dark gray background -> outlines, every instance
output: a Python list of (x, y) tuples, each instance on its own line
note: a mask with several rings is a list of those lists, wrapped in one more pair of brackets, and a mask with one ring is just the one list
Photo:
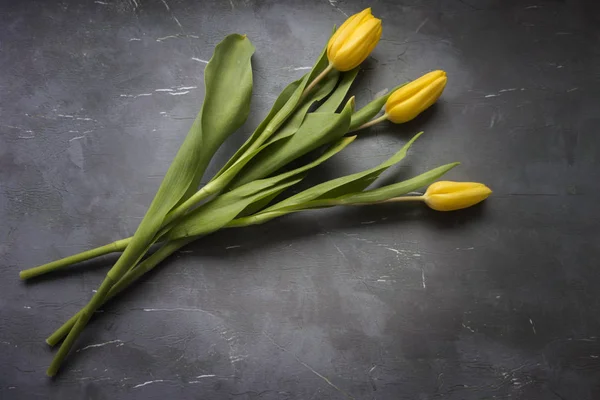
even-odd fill
[[(0, 10), (0, 398), (162, 399), (167, 398), (228, 399), (535, 399), (580, 400), (600, 398), (599, 206), (600, 8), (597, 1), (492, 0), (382, 1), (195, 1), (189, 0), (1, 1)], [(18, 281), (18, 271), (133, 234), (203, 100), (203, 70), (215, 44), (230, 32), (246, 33), (255, 45), (253, 111), (245, 127), (225, 145), (209, 171), (213, 174), (258, 123), (284, 85), (302, 75), (319, 54), (333, 25), (369, 5), (383, 21), (383, 37), (352, 90), (361, 106), (382, 90), (437, 68), (448, 71), (449, 83), (439, 104), (411, 124), (377, 126), (308, 178), (313, 182), (374, 166), (395, 152), (414, 132), (426, 130), (405, 162), (385, 177), (391, 182), (455, 160), (463, 163), (447, 178), (487, 182), (495, 193), (483, 206), (444, 215), (419, 206), (402, 205), (320, 211), (289, 217), (258, 227), (222, 232), (188, 247), (111, 305), (89, 325), (55, 382), (43, 374), (53, 355), (42, 340), (88, 300), (114, 257), (27, 284)]]

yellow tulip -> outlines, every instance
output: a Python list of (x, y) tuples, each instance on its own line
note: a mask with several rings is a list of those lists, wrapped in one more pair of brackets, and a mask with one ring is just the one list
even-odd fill
[(423, 197), (426, 204), (431, 208), (438, 211), (451, 211), (470, 207), (486, 199), (492, 193), (491, 189), (482, 183), (468, 182), (438, 181), (429, 186)]
[(371, 13), (371, 8), (367, 8), (361, 12), (351, 16), (345, 21), (329, 40), (327, 48), (327, 55), (330, 63), (336, 69), (340, 71), (347, 71), (353, 69), (366, 59), (371, 52), (376, 46), (380, 38), (382, 30), (380, 19), (374, 17)]
[(440, 96), (444, 89), (447, 81), (446, 73), (440, 69), (426, 74), (419, 78), (401, 87), (391, 94), (386, 103), (385, 108), (385, 112), (387, 119), (395, 123), (404, 123), (413, 119), (436, 102)]

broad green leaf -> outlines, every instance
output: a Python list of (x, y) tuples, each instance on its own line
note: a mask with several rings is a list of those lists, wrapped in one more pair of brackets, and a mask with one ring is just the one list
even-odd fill
[(365, 123), (369, 121), (379, 113), (384, 106), (387, 100), (393, 92), (407, 84), (405, 83), (394, 88), (386, 94), (372, 101), (353, 114), (351, 123), (350, 128), (350, 132), (356, 129)]
[(250, 101), (252, 90), (252, 72), (249, 60), (254, 51), (254, 47), (245, 35), (231, 35), (218, 45), (223, 47), (222, 51), (216, 51), (204, 70), (204, 79), (206, 91), (202, 109), (191, 128), (202, 132), (202, 139), (199, 151), (211, 156), (199, 157), (194, 177), (183, 200), (189, 198), (197, 189), (212, 156), (228, 136), (239, 128), (246, 121), (250, 108)]
[(268, 176), (294, 160), (323, 145), (336, 140), (346, 134), (349, 126), (354, 101), (351, 99), (340, 114), (332, 113), (311, 113), (307, 115), (303, 123), (295, 134), (272, 143), (256, 155), (236, 177), (229, 186), (233, 188), (263, 177)]
[(219, 196), (186, 215), (179, 223), (170, 230), (168, 236), (169, 240), (185, 237), (205, 234), (221, 228), (252, 204), (266, 198), (276, 195), (288, 187), (300, 181), (310, 169), (316, 167), (342, 150), (357, 137), (353, 136), (343, 138), (333, 145), (322, 155), (312, 162), (291, 171), (269, 178), (256, 180)]
[(328, 181), (315, 186), (288, 198), (264, 210), (264, 212), (275, 211), (283, 209), (292, 208), (299, 204), (303, 204), (313, 200), (325, 198), (335, 198), (350, 193), (362, 191), (367, 187), (375, 180), (386, 170), (393, 165), (401, 161), (406, 155), (410, 147), (422, 133), (415, 135), (409, 142), (408, 142), (393, 156), (376, 167), (357, 173), (349, 175)]
[(216, 46), (215, 51), (205, 70), (205, 81), (206, 91), (204, 103), (199, 115), (194, 122), (185, 140), (168, 170), (149, 208), (141, 222), (132, 240), (113, 268), (109, 272), (109, 277), (114, 280), (119, 278), (128, 269), (139, 261), (148, 245), (161, 226), (167, 213), (187, 195), (189, 189), (196, 186), (210, 160), (222, 142), (242, 124), (247, 117), (252, 84), (252, 72), (250, 60), (255, 48), (245, 36), (234, 34), (228, 36)]

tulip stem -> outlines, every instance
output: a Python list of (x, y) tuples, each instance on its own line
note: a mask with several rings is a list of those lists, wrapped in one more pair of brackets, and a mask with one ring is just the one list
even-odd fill
[(379, 117), (367, 122), (362, 125), (351, 131), (349, 132), (352, 132), (367, 128), (377, 124), (384, 121), (388, 119), (388, 115), (384, 113), (383, 115)]
[(405, 196), (393, 198), (374, 203), (374, 204), (389, 203), (401, 202), (418, 201), (425, 201), (425, 196), (423, 195), (419, 195), (421, 196)]
[(329, 72), (333, 70), (333, 64), (330, 63), (310, 84), (306, 87), (301, 96), (301, 98), (303, 98), (324, 78)]

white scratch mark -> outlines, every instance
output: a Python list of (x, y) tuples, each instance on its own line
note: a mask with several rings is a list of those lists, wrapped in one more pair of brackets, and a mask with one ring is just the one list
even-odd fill
[(386, 248), (386, 249), (394, 252), (399, 255), (403, 253), (404, 252), (393, 248), (387, 247)]
[(364, 221), (360, 223), (362, 224), (366, 224), (364, 225), (371, 224), (372, 224), (378, 221), (374, 220), (371, 220), (373, 221)]
[(508, 89), (503, 89), (499, 90), (500, 93), (507, 92), (515, 91), (518, 89), (516, 88), (506, 88)]
[(572, 88), (568, 90), (567, 89), (567, 93), (572, 92), (578, 90), (578, 87), (573, 87), (575, 88)]
[(27, 309), (31, 309), (31, 306), (24, 306), (23, 308)]
[(600, 357), (596, 355), (590, 355), (590, 358), (596, 359)]
[(418, 253), (415, 253), (414, 252), (413, 257), (419, 257), (422, 256)]
[(299, 67), (293, 68), (294, 71), (303, 70), (309, 70), (313, 68), (309, 66), (305, 66), (307, 67)]
[(116, 340), (109, 341), (107, 342), (89, 345), (80, 349), (79, 349), (75, 352), (78, 352), (86, 350), (92, 348), (102, 347), (111, 344), (118, 343), (117, 347), (118, 346), (119, 347), (123, 345), (123, 342), (120, 340), (116, 339)]
[(175, 96), (180, 95), (184, 95), (189, 93), (189, 91), (185, 91), (181, 92), (169, 92), (169, 94)]
[(69, 130), (68, 133), (79, 133), (79, 131), (75, 130)]
[(526, 9), (536, 9), (540, 7), (536, 5), (531, 5), (533, 6), (528, 6), (524, 8)]
[(495, 94), (489, 94), (484, 97), (486, 98), (496, 97), (499, 95)]
[(496, 120), (496, 114), (494, 113), (491, 117), (489, 127), (490, 129), (494, 127)]
[(175, 39), (179, 37), (175, 35), (169, 35), (164, 37), (158, 38), (156, 40), (157, 42), (161, 42), (168, 39)]
[(85, 117), (77, 117), (76, 120), (85, 121), (95, 121), (91, 118)]
[(196, 379), (201, 379), (205, 378), (216, 377), (216, 375), (212, 374), (208, 374), (210, 375), (201, 375), (196, 377)]
[(190, 58), (195, 61), (203, 63), (208, 64), (208, 61), (198, 58), (194, 57)]
[(383, 279), (378, 279), (377, 282), (387, 282), (387, 280)]
[(235, 6), (232, 0), (229, 0), (230, 5), (232, 10), (235, 9)]
[(423, 289), (426, 289), (426, 283), (424, 271), (423, 269), (421, 270), (422, 274), (422, 285)]
[(555, 68), (560, 69), (564, 67), (565, 66), (561, 65), (559, 65)]
[(97, 293), (97, 290), (95, 289), (92, 290), (93, 293)]
[(186, 86), (178, 88), (178, 90), (186, 90), (197, 89), (197, 86)]
[(536, 334), (537, 334), (534, 324), (531, 318), (529, 318), (529, 321), (532, 327), (532, 329), (535, 335)]
[(165, 115), (168, 113), (164, 111), (163, 111), (158, 114)]
[(134, 4), (136, 10), (139, 6), (139, 5), (136, 0), (132, 0), (132, 1)]
[(228, 250), (229, 249), (233, 249), (241, 247), (241, 245), (230, 245), (232, 246), (228, 246), (224, 249)]
[(165, 0), (161, 0), (168, 12), (169, 10), (170, 12), (170, 8), (168, 4)]
[(140, 384), (133, 386), (133, 389), (145, 386), (150, 384), (162, 382), (165, 382), (165, 380), (159, 379), (157, 380), (147, 381), (141, 384)]
[(131, 98), (136, 98), (141, 97), (152, 96), (152, 93), (144, 93), (136, 95), (120, 94), (120, 97)]
[(109, 3), (101, 1), (94, 1), (94, 3), (95, 3), (103, 5), (108, 5)]
[(128, 40), (131, 42), (132, 41), (141, 41), (141, 39), (137, 38), (132, 38)]
[(174, 16), (172, 16), (173, 20), (176, 22), (179, 27), (183, 29), (182, 25), (181, 24), (178, 19)]
[(71, 138), (69, 141), (69, 142), (80, 139), (82, 139), (86, 136), (78, 136)]
[(472, 329), (472, 328), (468, 326), (463, 323), (461, 325), (465, 328), (472, 332), (472, 333), (476, 333), (476, 331)]
[(74, 118), (74, 116), (70, 115), (57, 114), (57, 116), (65, 118)]
[(291, 352), (284, 347), (277, 343), (277, 342), (264, 332), (262, 334), (274, 345), (282, 351), (293, 356), (296, 361), (307, 369), (315, 375), (320, 378), (330, 386), (348, 398), (353, 399), (355, 398), (351, 396), (331, 382), (328, 378), (319, 373), (307, 364), (300, 359), (296, 354)]
[(426, 18), (417, 28), (415, 31), (415, 33), (418, 33), (423, 26), (428, 22), (428, 18)]
[(210, 313), (202, 309), (196, 308), (144, 308), (143, 311), (148, 312), (180, 312), (178, 311), (185, 312), (197, 312), (206, 313), (210, 315), (213, 315)]
[(474, 247), (470, 247), (462, 248), (457, 247), (456, 250), (464, 250), (462, 251), (474, 250)]
[(165, 88), (163, 89), (156, 89), (155, 92), (172, 92), (173, 90), (174, 89)]

